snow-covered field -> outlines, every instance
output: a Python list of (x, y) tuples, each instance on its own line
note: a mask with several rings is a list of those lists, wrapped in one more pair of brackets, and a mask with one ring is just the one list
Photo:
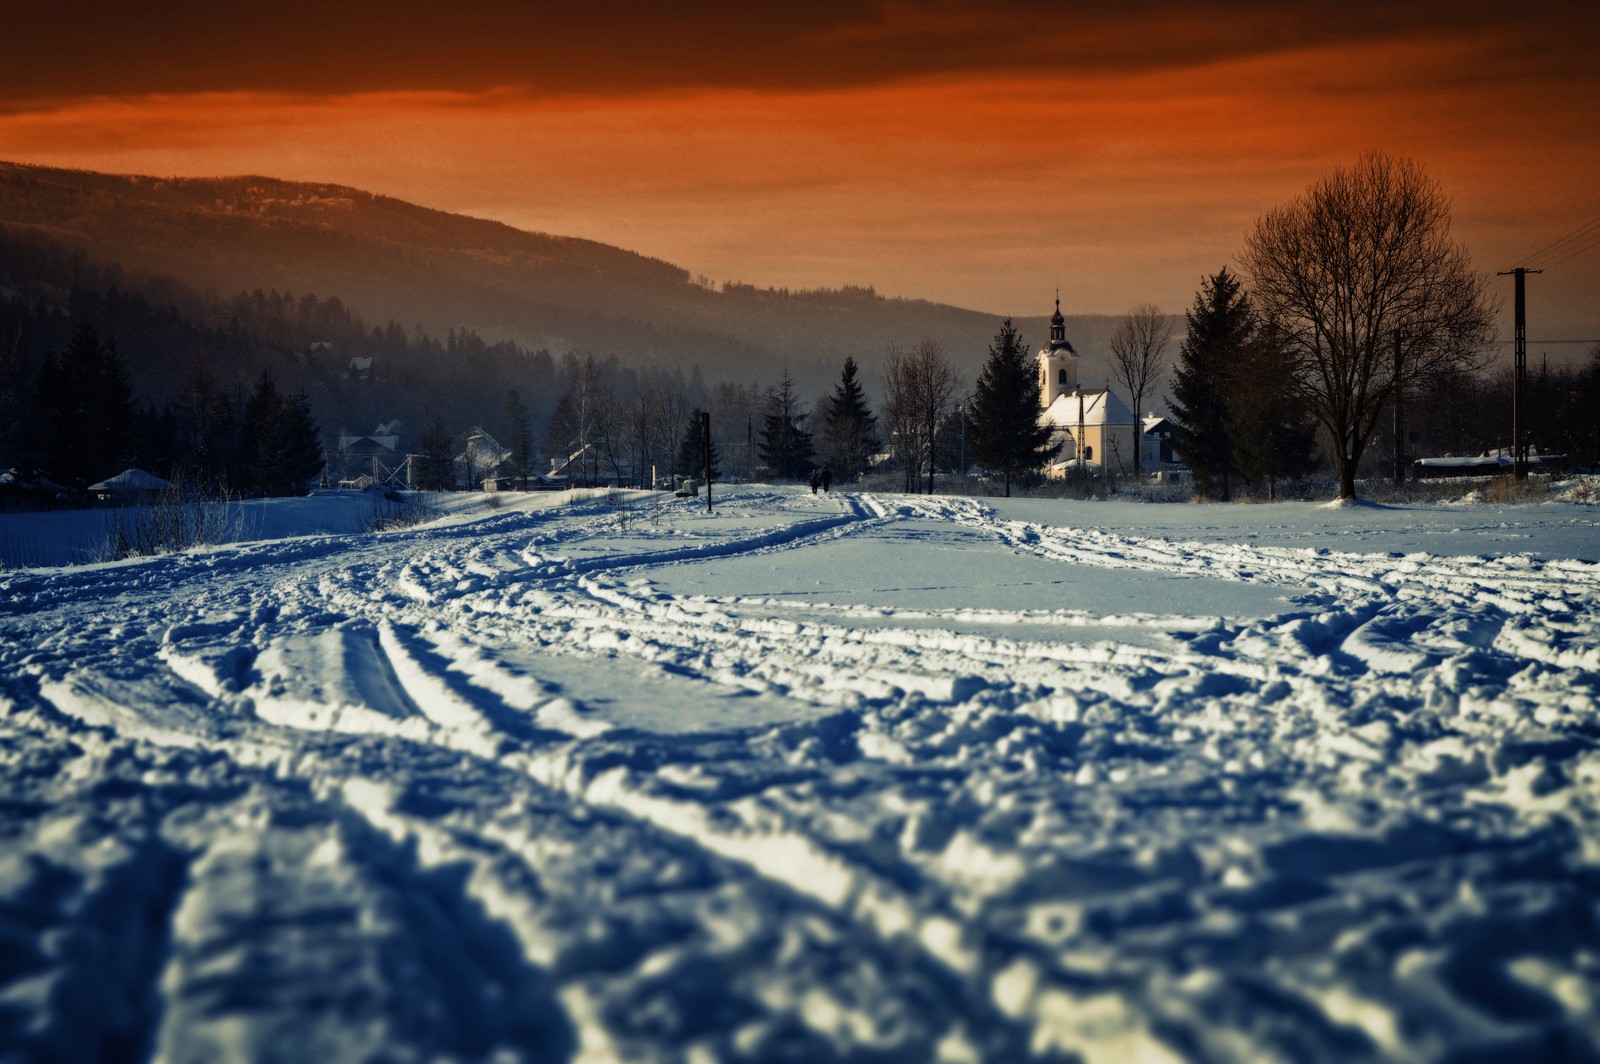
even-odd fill
[(0, 1060), (1024, 1060), (1594, 1060), (1600, 1038), (1600, 507), (1570, 502), (1508, 507), (1185, 506), (871, 495), (748, 488), (705, 502), (634, 493), (625, 506), (540, 495), (401, 532), (286, 537), (144, 561), (0, 574)]

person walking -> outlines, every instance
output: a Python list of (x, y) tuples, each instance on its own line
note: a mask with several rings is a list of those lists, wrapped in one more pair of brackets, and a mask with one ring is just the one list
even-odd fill
[(820, 482), (819, 472), (815, 468), (810, 472), (809, 479), (809, 485), (814, 496), (817, 492)]
[(826, 465), (822, 468), (820, 476), (822, 491), (827, 494), (831, 490), (832, 476), (830, 469)]

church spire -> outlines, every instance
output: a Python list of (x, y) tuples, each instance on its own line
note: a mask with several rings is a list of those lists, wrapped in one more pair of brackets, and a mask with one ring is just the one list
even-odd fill
[(1063, 346), (1068, 346), (1065, 335), (1065, 322), (1060, 307), (1059, 289), (1056, 296), (1055, 311), (1051, 319), (1050, 330), (1050, 339), (1052, 348)]

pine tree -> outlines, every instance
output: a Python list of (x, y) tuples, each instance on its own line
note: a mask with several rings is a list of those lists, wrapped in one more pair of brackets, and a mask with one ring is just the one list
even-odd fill
[(1225, 267), (1204, 281), (1193, 308), (1186, 313), (1187, 333), (1181, 345), (1169, 406), (1174, 418), (1173, 450), (1190, 470), (1202, 495), (1228, 499), (1236, 472), (1228, 430), (1231, 371), (1252, 339), (1254, 327), (1248, 300), (1239, 283)]
[(768, 393), (766, 411), (760, 436), (759, 452), (763, 461), (775, 477), (798, 480), (806, 476), (813, 467), (815, 462), (811, 434), (799, 426), (808, 415), (803, 410), (796, 394), (794, 382), (786, 367), (779, 385)]
[(28, 380), (22, 346), (22, 332), (19, 328), (11, 331), (0, 330), (0, 469), (23, 465), (28, 407)]
[(281, 408), (280, 432), (283, 440), (281, 476), (284, 493), (293, 496), (305, 495), (306, 485), (321, 473), (326, 464), (318, 427), (307, 394), (298, 393), (287, 398)]
[(309, 399), (303, 394), (285, 398), (280, 392), (270, 371), (264, 371), (245, 406), (240, 425), (240, 467), (237, 473), (237, 486), (246, 491), (271, 496), (303, 494), (306, 483), (323, 468), (323, 459), (315, 421), (310, 410)]
[(125, 363), (119, 354), (116, 342), (112, 340), (104, 346), (92, 395), (91, 430), (96, 437), (95, 455), (106, 476), (116, 475), (134, 460), (134, 430), (136, 411), (131, 382)]
[(1003, 477), (1005, 496), (1010, 496), (1013, 478), (1034, 476), (1050, 460), (1052, 429), (1041, 420), (1041, 383), (1021, 337), (1010, 319), (1005, 320), (995, 338), (978, 380), (971, 407), (970, 424), (970, 445), (977, 464)]
[(853, 357), (847, 357), (833, 394), (823, 401), (821, 436), (825, 463), (841, 476), (856, 477), (867, 471), (872, 456), (881, 444), (876, 433), (877, 419), (871, 412), (858, 377), (858, 367)]
[[(698, 479), (704, 475), (704, 450), (701, 434), (701, 410), (695, 409), (689, 418), (679, 444), (673, 465), (674, 477)], [(720, 452), (714, 438), (711, 442), (711, 476), (713, 481), (721, 479)]]
[(122, 471), (132, 459), (132, 435), (135, 414), (131, 384), (114, 342), (102, 345), (92, 326), (79, 324), (59, 360), (48, 353), (39, 374), (36, 416), (42, 426), (44, 465), (59, 481), (79, 488)]
[(64, 401), (64, 383), (60, 362), (53, 348), (47, 348), (36, 375), (35, 397), (29, 415), (31, 428), (25, 446), (30, 465), (46, 471), (57, 481), (64, 483), (68, 480), (64, 459), (66, 443), (71, 431), (68, 408)]
[(503, 412), (502, 439), (510, 451), (509, 466), (512, 476), (516, 478), (520, 487), (525, 487), (533, 466), (533, 453), (531, 419), (527, 408), (515, 388), (507, 391)]
[(454, 477), (453, 458), (453, 440), (442, 415), (435, 413), (423, 431), (419, 440), (421, 453), (413, 462), (412, 477), (416, 486), (425, 490), (435, 491), (448, 490), (453, 486)]
[(1258, 328), (1252, 341), (1241, 348), (1228, 374), (1229, 416), (1227, 431), (1235, 468), (1247, 482), (1267, 482), (1269, 499), (1275, 499), (1277, 482), (1303, 476), (1316, 467), (1316, 426), (1305, 403), (1293, 390), (1293, 354), (1270, 328)]
[(277, 464), (279, 445), (276, 429), (281, 399), (273, 374), (264, 370), (253, 391), (246, 401), (240, 418), (238, 451), (239, 463), (234, 473), (234, 486), (248, 494), (269, 495), (272, 471)]

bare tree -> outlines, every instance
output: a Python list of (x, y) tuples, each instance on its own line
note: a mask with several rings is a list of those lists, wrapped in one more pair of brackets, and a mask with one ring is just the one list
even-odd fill
[(1166, 349), (1173, 336), (1172, 322), (1154, 304), (1144, 303), (1133, 307), (1119, 324), (1110, 340), (1113, 378), (1126, 388), (1132, 399), (1134, 426), (1132, 465), (1134, 480), (1140, 479), (1143, 399), (1166, 368)]
[(565, 371), (569, 387), (558, 402), (551, 421), (549, 444), (555, 458), (566, 465), (569, 483), (576, 485), (580, 479), (592, 485), (597, 481), (600, 461), (615, 444), (613, 435), (621, 418), (616, 410), (610, 387), (603, 379), (601, 367), (592, 354), (578, 358), (575, 354), (567, 356)]
[(1266, 214), (1246, 238), (1240, 262), (1249, 274), (1258, 311), (1282, 332), (1292, 354), (1297, 388), (1331, 439), (1341, 498), (1355, 498), (1355, 472), (1380, 416), (1402, 385), (1478, 364), (1498, 306), (1488, 293), (1488, 277), (1473, 271), (1467, 250), (1451, 238), (1448, 199), (1416, 162), (1373, 151), (1313, 184), (1303, 196)]
[(714, 443), (721, 455), (725, 474), (747, 481), (753, 479), (757, 463), (756, 438), (758, 421), (763, 404), (759, 390), (752, 385), (721, 381), (716, 384), (709, 399)]
[(622, 408), (620, 432), (624, 442), (621, 449), (630, 455), (634, 466), (632, 482), (642, 488), (654, 487), (651, 473), (670, 470), (688, 407), (681, 380), (658, 370), (640, 372), (618, 402)]
[(926, 492), (932, 493), (939, 429), (951, 409), (960, 384), (960, 377), (945, 355), (942, 344), (932, 339), (922, 341), (908, 352), (892, 344), (886, 353), (884, 375), (884, 404), (880, 420), (890, 435), (894, 450), (905, 472), (907, 492), (913, 490), (925, 474)]
[(887, 434), (890, 449), (904, 476), (904, 491), (911, 492), (920, 475), (918, 436), (915, 429), (914, 389), (909, 362), (909, 353), (891, 342), (885, 353), (882, 390), (883, 400), (878, 419)]

